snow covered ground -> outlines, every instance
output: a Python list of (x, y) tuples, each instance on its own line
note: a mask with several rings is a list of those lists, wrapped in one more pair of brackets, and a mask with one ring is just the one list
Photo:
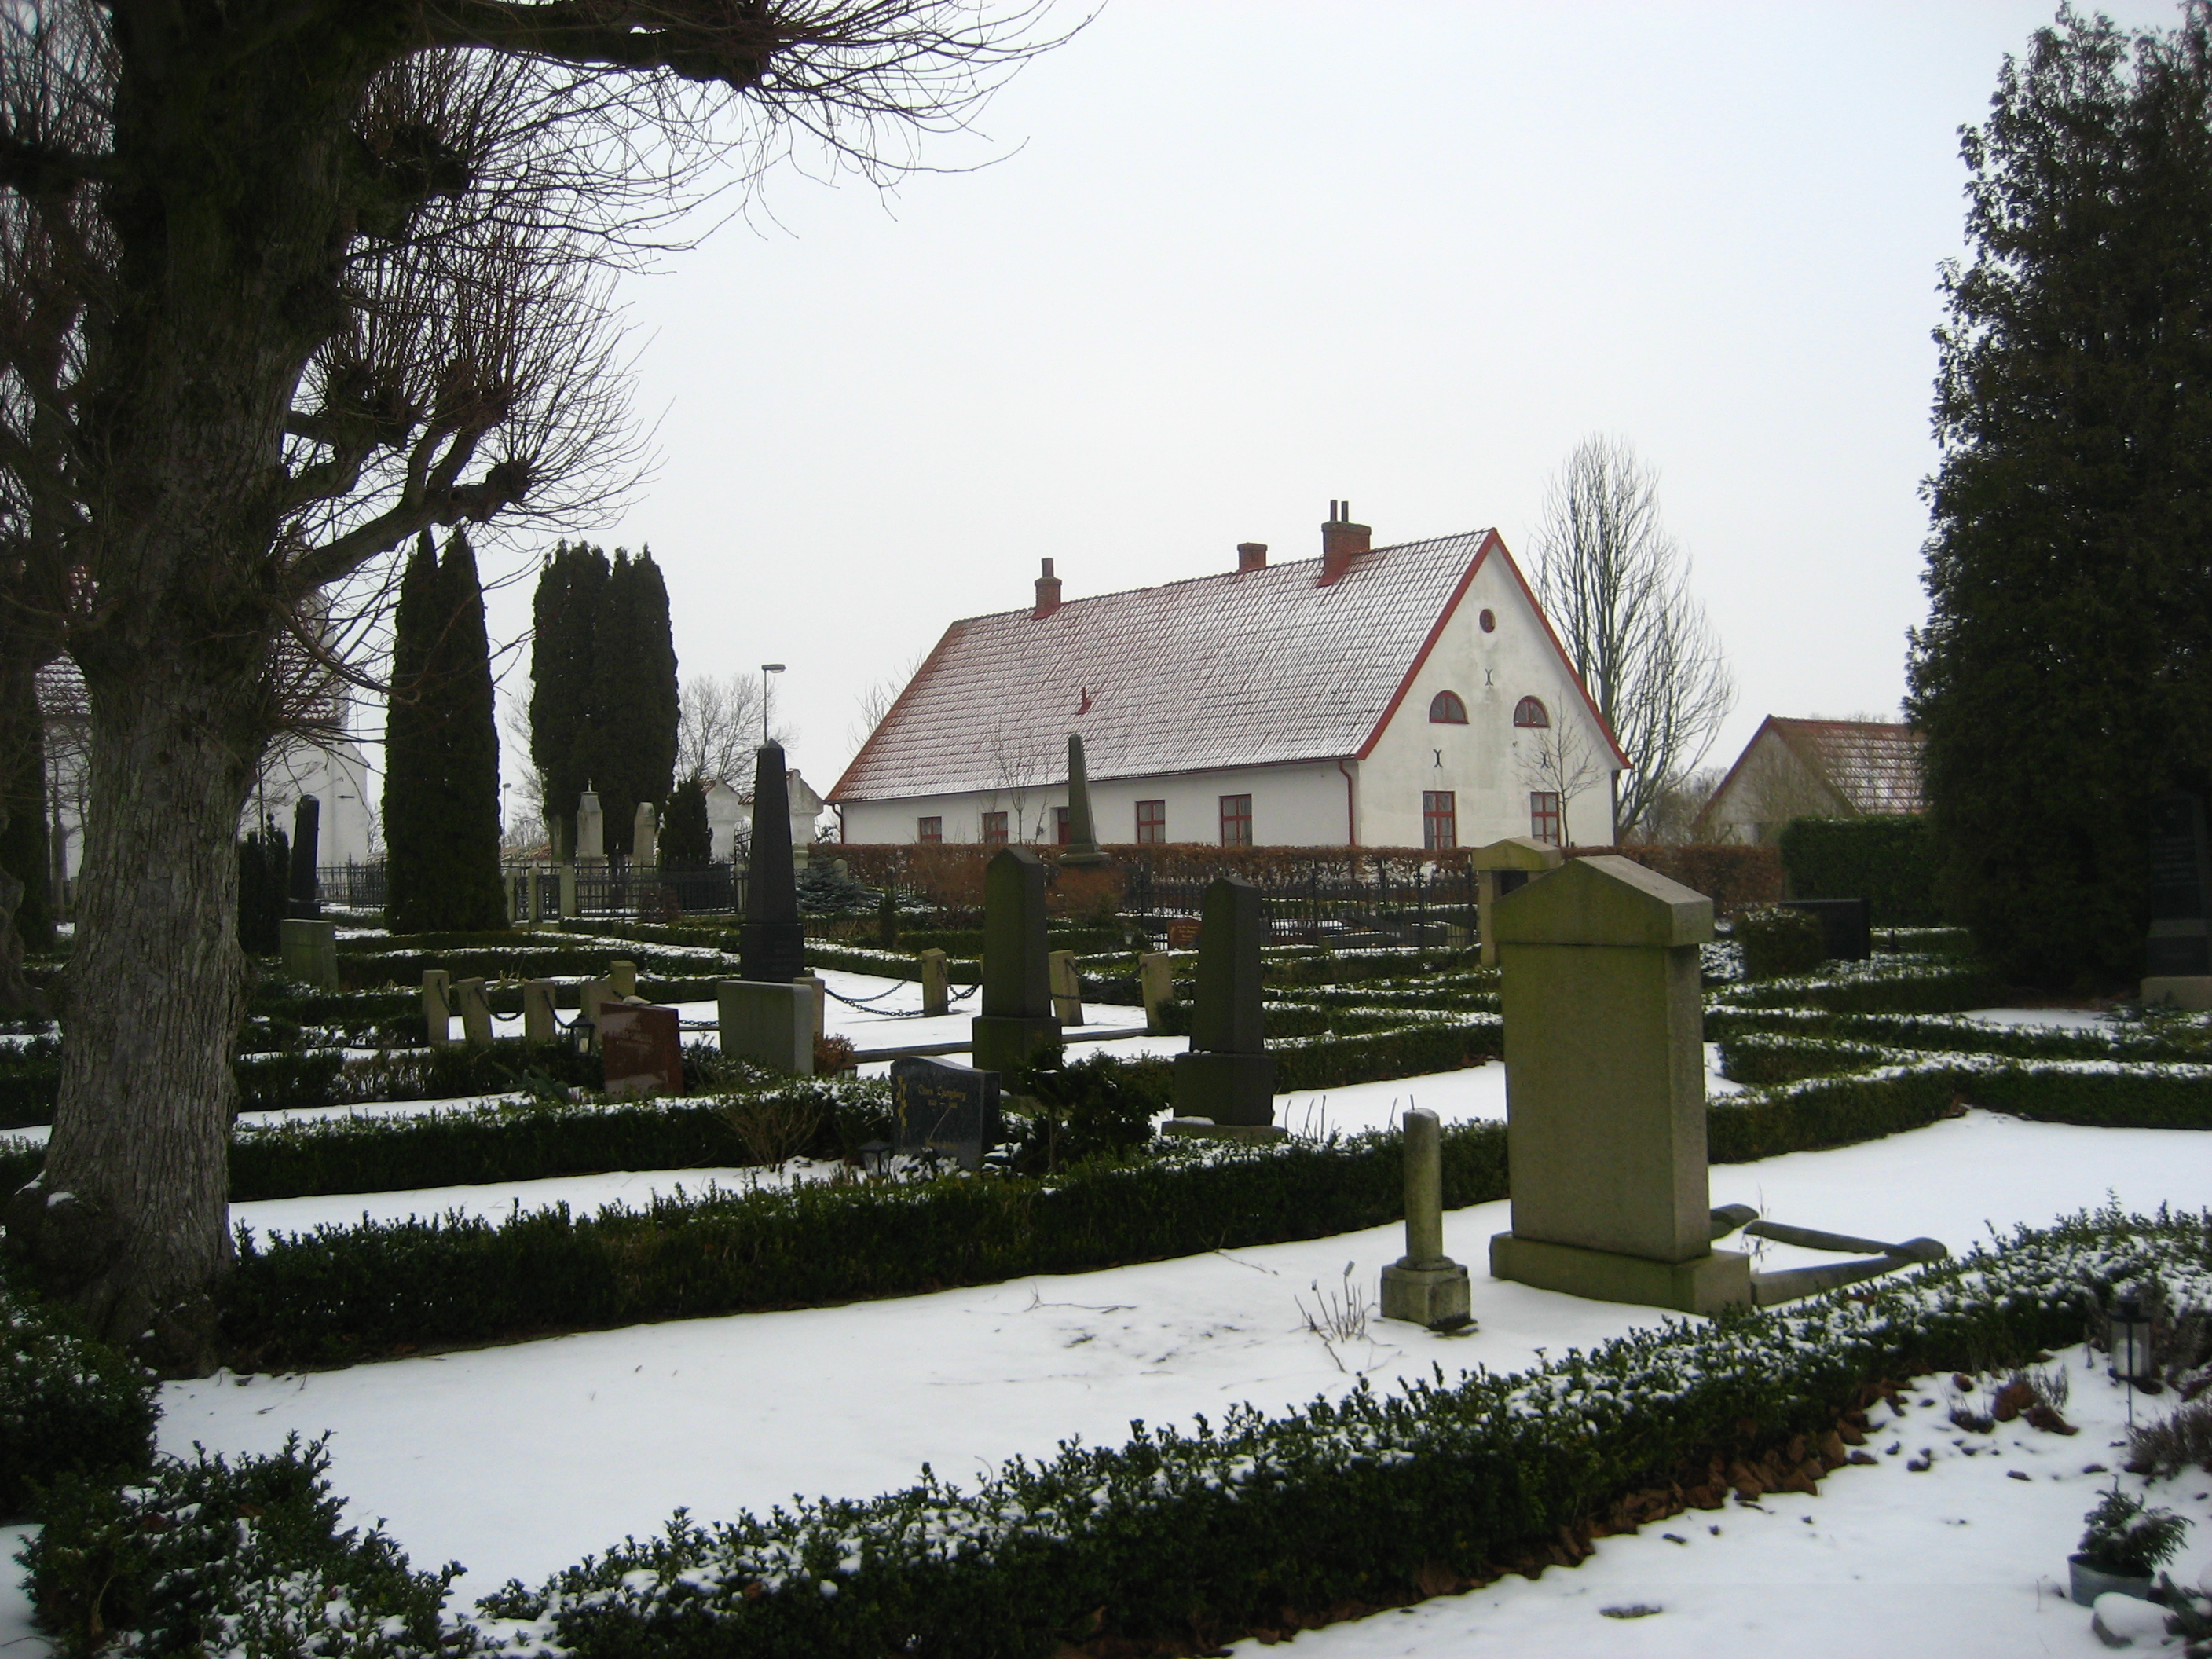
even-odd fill
[[(1343, 1283), (1371, 1298), (1379, 1267), (1402, 1249), (1397, 1229), (852, 1306), (659, 1324), (301, 1376), (220, 1377), (165, 1388), (164, 1448), (270, 1451), (290, 1431), (333, 1431), (334, 1479), (357, 1520), (382, 1516), (418, 1563), (463, 1560), (471, 1596), (514, 1575), (530, 1582), (623, 1535), (653, 1530), (679, 1504), (704, 1518), (807, 1495), (866, 1495), (906, 1483), (925, 1460), (954, 1480), (1015, 1455), (1048, 1455), (1063, 1437), (1118, 1443), (1130, 1419), (1179, 1422), (1239, 1400), (1273, 1408), (1347, 1387), (1356, 1371), (1384, 1386), (1431, 1367), (1511, 1369), (1666, 1316), (1487, 1279), (1486, 1237), (1509, 1224), (1503, 1203), (1449, 1214), (1446, 1248), (1475, 1267), (1477, 1332), (1452, 1339), (1375, 1321), (1368, 1341), (1333, 1351), (1307, 1330), (1299, 1308)], [(1929, 1474), (1905, 1474), (1903, 1457), (1832, 1476), (1820, 1498), (1690, 1517), (1603, 1545), (1593, 1563), (1299, 1639), (1346, 1651), (1687, 1653), (1728, 1632), (1782, 1639), (1795, 1651), (1959, 1655), (2093, 1651), (2086, 1612), (2054, 1606), (2051, 1591), (2099, 1484), (2080, 1468), (2108, 1459), (2108, 1424), (2063, 1442), (2021, 1431), (1972, 1460), (1917, 1407), (1899, 1443), (1939, 1454)], [(2020, 1219), (2039, 1223), (2113, 1196), (2131, 1207), (2199, 1203), (2212, 1187), (2212, 1134), (2036, 1126), (1981, 1113), (1864, 1146), (1716, 1170), (1713, 1200), (1756, 1202), (1778, 1219), (1881, 1237), (1934, 1235), (1957, 1247)], [(1642, 1599), (1668, 1609), (1651, 1620), (1601, 1619), (1597, 1608)], [(2205, 1522), (2184, 1565), (2212, 1556), (2212, 1506), (2181, 1505)], [(2077, 1418), (2106, 1385), (2074, 1370)], [(1819, 1259), (1777, 1247), (1767, 1266)]]

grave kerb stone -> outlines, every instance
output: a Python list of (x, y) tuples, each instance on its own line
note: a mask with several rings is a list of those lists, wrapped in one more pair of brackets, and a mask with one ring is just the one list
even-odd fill
[(618, 997), (629, 998), (637, 996), (637, 969), (634, 962), (617, 959), (610, 962), (606, 978)]
[(454, 981), (452, 989), (462, 1018), (465, 1042), (471, 1046), (489, 1046), (493, 1039), (493, 1022), (486, 995), (485, 982), (482, 978), (469, 978)]
[(1065, 1028), (1080, 1026), (1085, 1023), (1076, 955), (1072, 951), (1060, 950), (1048, 954), (1048, 970), (1054, 1015)]
[(943, 949), (931, 948), (918, 953), (919, 975), (922, 1000), (922, 1012), (925, 1017), (942, 1017), (950, 1012), (949, 957)]
[(428, 1043), (433, 1047), (447, 1046), (450, 1042), (450, 1006), (447, 997), (451, 977), (446, 969), (426, 969), (422, 974), (422, 1002)]
[(524, 1036), (526, 1041), (533, 1043), (552, 1042), (557, 1039), (560, 1029), (556, 1007), (556, 981), (548, 979), (535, 979), (525, 981), (523, 988)]

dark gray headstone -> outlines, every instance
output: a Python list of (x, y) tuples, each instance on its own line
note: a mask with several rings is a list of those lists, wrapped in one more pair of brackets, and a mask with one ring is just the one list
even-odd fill
[(1792, 899), (1781, 901), (1782, 907), (1805, 912), (1821, 922), (1825, 956), (1828, 960), (1867, 961), (1872, 955), (1869, 900), (1863, 898)]
[(1040, 1048), (1060, 1041), (1060, 1025), (1053, 1014), (1048, 975), (1044, 864), (1035, 852), (1024, 847), (1006, 847), (994, 855), (987, 866), (980, 1014), (972, 1022), (975, 1060), (981, 1068), (1006, 1073), (1019, 1069)]
[(1176, 1058), (1173, 1071), (1173, 1103), (1177, 1117), (1209, 1119), (1216, 1124), (1245, 1126), (1272, 1124), (1274, 1062), (1265, 1048), (1261, 982), (1262, 945), (1267, 930), (1262, 896), (1255, 886), (1236, 878), (1220, 878), (1210, 884), (1204, 896), (1199, 941), (1198, 983), (1192, 1018), (1190, 1051)]
[(318, 879), (319, 801), (315, 796), (304, 795), (295, 803), (294, 828), (290, 846), (290, 864), (287, 914), (295, 919), (313, 919), (319, 916)]
[(2212, 908), (2212, 855), (2209, 855), (2204, 810), (2201, 798), (2183, 793), (2157, 797), (2150, 804), (2151, 838), (2148, 876), (2151, 917), (2146, 969), (2151, 977), (2212, 975), (2212, 930), (2208, 930), (2208, 911)]
[(927, 1057), (903, 1057), (891, 1061), (890, 1073), (896, 1122), (896, 1146), (900, 1152), (915, 1152), (927, 1149), (953, 1158), (963, 1169), (975, 1170), (1001, 1139), (1000, 1078), (997, 1073)]
[(799, 918), (792, 846), (785, 753), (779, 744), (769, 743), (758, 749), (751, 819), (751, 844), (747, 883), (746, 919), (739, 932), (740, 978), (749, 981), (790, 983), (805, 971), (803, 927)]

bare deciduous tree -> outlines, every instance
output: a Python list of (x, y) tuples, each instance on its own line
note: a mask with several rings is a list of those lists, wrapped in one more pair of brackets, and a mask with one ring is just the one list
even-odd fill
[(902, 667), (866, 684), (857, 696), (855, 724), (849, 735), (855, 750), (864, 744), (883, 721), (895, 702), (914, 678), (930, 653), (927, 647), (916, 651)]
[(1516, 774), (1528, 789), (1554, 793), (1558, 799), (1562, 842), (1572, 846), (1569, 810), (1574, 799), (1610, 775), (1609, 757), (1600, 755), (1577, 720), (1564, 720), (1559, 722), (1516, 732), (1513, 739)]
[[(683, 676), (680, 690), (675, 775), (679, 781), (702, 778), (747, 791), (752, 787), (757, 752), (762, 742), (762, 688), (758, 677), (740, 672), (720, 678), (704, 674)], [(787, 747), (792, 738), (788, 727), (775, 720), (771, 710), (770, 725), (775, 741)]]
[(1595, 435), (1583, 440), (1552, 483), (1536, 543), (1535, 586), (1547, 613), (1631, 767), (1625, 781), (1615, 776), (1613, 809), (1617, 836), (1638, 832), (1666, 790), (1697, 767), (1734, 702), (1734, 687), (1716, 636), (1688, 587), (1689, 561), (1659, 520), (1656, 474), (1620, 440)]
[(356, 598), (384, 586), (390, 551), (426, 527), (571, 522), (626, 480), (631, 459), (605, 273), (662, 245), (716, 173), (746, 175), (798, 145), (878, 177), (911, 162), (913, 134), (957, 125), (1004, 71), (1044, 46), (1030, 0), (249, 0), (179, 9), (151, 0), (15, 0), (0, 15), (0, 660), (11, 672), (69, 653), (88, 685), (89, 796), (60, 1091), (42, 1192), (17, 1194), (6, 1209), (10, 1241), (97, 1329), (173, 1369), (213, 1363), (214, 1287), (228, 1262), (227, 1152), (234, 1091), (228, 1058), (244, 1001), (232, 838), (259, 756), (290, 720), (289, 653), (341, 672)]

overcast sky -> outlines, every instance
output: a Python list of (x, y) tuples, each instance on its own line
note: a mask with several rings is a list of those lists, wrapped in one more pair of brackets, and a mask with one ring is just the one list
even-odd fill
[[(912, 662), (953, 618), (1028, 604), (1040, 556), (1054, 556), (1069, 598), (1233, 568), (1237, 541), (1266, 541), (1277, 559), (1314, 556), (1329, 500), (1345, 496), (1382, 544), (1494, 525), (1525, 561), (1549, 477), (1583, 434), (1617, 434), (1659, 471), (1665, 521), (1686, 549), (1741, 690), (1710, 760), (1729, 762), (1765, 714), (1896, 714), (1906, 629), (1919, 621), (1938, 263), (1962, 248), (1959, 126), (1983, 117), (2002, 59), (2052, 15), (2040, 0), (1924, 0), (1911, 4), (1297, 3), (1297, 0), (1109, 0), (1087, 30), (1022, 71), (982, 116), (983, 139), (930, 144), (925, 160), (989, 167), (911, 178), (893, 194), (778, 173), (747, 216), (625, 287), (638, 354), (638, 410), (657, 427), (658, 473), (594, 539), (651, 548), (667, 574), (682, 670), (721, 674), (781, 660), (776, 708), (796, 729), (793, 762), (825, 791), (855, 748), (861, 690)], [(528, 582), (494, 597), (495, 629), (526, 626)], [(2170, 4), (2120, 4), (2122, 23), (2166, 24)], [(526, 696), (526, 655), (506, 673), (503, 693)]]

